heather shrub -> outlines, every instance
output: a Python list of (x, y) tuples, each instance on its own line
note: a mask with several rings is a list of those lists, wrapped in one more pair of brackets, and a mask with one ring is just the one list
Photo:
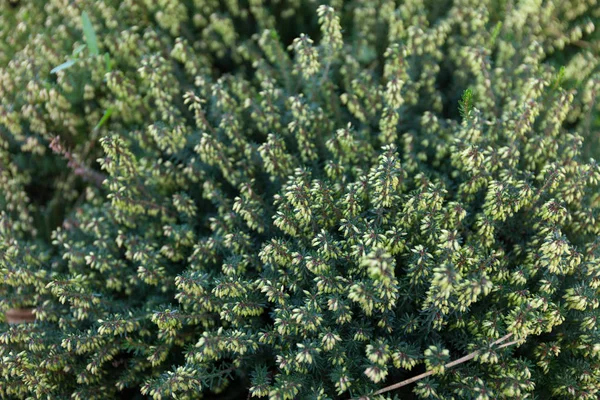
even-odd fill
[[(394, 397), (432, 399), (596, 399), (600, 389), (600, 221), (599, 114), (600, 68), (600, 8), (595, 0), (444, 0), (262, 1), (171, 0), (77, 1), (0, 2), (0, 397), (5, 398), (81, 399), (148, 398), (388, 399)], [(8, 324), (4, 311), (32, 308), (34, 323)], [(415, 377), (420, 378), (393, 390), (390, 385)]]

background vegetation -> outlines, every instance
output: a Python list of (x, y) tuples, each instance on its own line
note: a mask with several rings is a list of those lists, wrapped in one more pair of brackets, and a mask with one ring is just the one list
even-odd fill
[[(0, 2), (0, 359), (0, 395), (4, 398), (246, 398), (250, 396), (274, 399), (423, 398), (596, 399), (600, 388), (599, 284), (600, 280), (600, 169), (592, 157), (599, 157), (600, 9), (596, 0), (354, 0), (350, 1), (182, 0), (69, 1), (65, 0)], [(9, 325), (3, 312), (16, 308), (33, 308), (35, 323)], [(376, 394), (387, 386), (427, 371), (434, 373), (397, 391)], [(449, 368), (446, 363), (470, 354), (470, 360)]]

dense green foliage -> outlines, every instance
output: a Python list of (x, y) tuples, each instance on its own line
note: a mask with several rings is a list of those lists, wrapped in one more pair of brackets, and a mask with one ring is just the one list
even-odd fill
[[(133, 397), (315, 399), (381, 398), (464, 399), (597, 399), (600, 392), (600, 169), (597, 163), (600, 105), (600, 8), (596, 0), (333, 0), (325, 5), (305, 0), (129, 0), (49, 1), (0, 2), (0, 398), (87, 399)], [(36, 323), (9, 325), (2, 314), (10, 308), (34, 308)], [(389, 394), (375, 395), (376, 390), (428, 370), (435, 374)], [(474, 359), (449, 369), (444, 364), (474, 351)]]

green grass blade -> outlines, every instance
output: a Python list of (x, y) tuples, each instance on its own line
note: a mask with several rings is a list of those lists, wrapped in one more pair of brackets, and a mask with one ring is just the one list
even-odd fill
[(76, 56), (84, 50), (87, 46), (86, 44), (83, 44), (79, 46), (73, 51), (73, 56)]
[(105, 112), (103, 116), (94, 129), (95, 130), (99, 128), (109, 119), (113, 112), (113, 108), (111, 107), (105, 111)]
[(88, 47), (91, 54), (95, 55), (99, 55), (99, 50), (96, 35), (88, 15), (87, 12), (82, 12), (82, 20), (83, 30), (86, 42)]
[(54, 74), (62, 70), (64, 70), (70, 67), (75, 64), (75, 60), (70, 59), (70, 60), (67, 61), (61, 64), (54, 68), (49, 72), (52, 74)]
[(104, 56), (105, 63), (107, 72), (111, 72), (112, 70), (112, 62), (111, 62), (109, 53), (105, 53)]

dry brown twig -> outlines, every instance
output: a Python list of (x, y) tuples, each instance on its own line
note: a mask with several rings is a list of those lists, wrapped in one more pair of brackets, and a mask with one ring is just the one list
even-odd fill
[[(411, 378), (383, 388), (372, 394), (376, 395), (382, 394), (405, 386), (425, 378), (434, 374), (431, 370)], [(475, 358), (479, 354), (481, 350), (478, 350), (453, 361), (445, 365), (444, 368), (448, 369)], [(510, 333), (498, 339), (492, 343), (492, 347), (501, 343), (503, 344), (495, 348), (500, 349), (517, 343), (521, 340), (516, 340), (506, 343), (503, 342), (511, 338), (514, 334)], [(361, 397), (353, 400), (364, 400), (368, 397)]]
[(106, 179), (106, 175), (93, 170), (82, 163), (77, 155), (72, 153), (63, 146), (58, 136), (55, 136), (50, 143), (49, 146), (54, 153), (62, 155), (68, 162), (69, 168), (73, 169), (75, 174), (93, 183), (98, 187), (102, 187), (102, 182)]
[(14, 324), (34, 322), (35, 320), (35, 316), (32, 309), (26, 308), (14, 308), (6, 311), (5, 315), (6, 319), (9, 324)]

